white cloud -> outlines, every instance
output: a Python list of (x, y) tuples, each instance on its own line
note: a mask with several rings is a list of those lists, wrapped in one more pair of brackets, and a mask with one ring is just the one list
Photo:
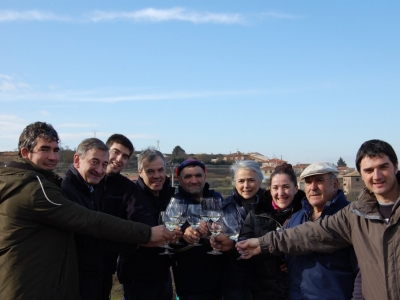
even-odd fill
[(9, 81), (12, 80), (12, 77), (8, 75), (2, 74), (0, 74), (0, 79), (4, 79)]
[(0, 22), (24, 21), (70, 21), (69, 17), (58, 15), (51, 12), (42, 11), (36, 10), (25, 11), (21, 11), (3, 10), (4, 11), (0, 11)]
[[(15, 115), (1, 115), (0, 113), (0, 132), (9, 134), (15, 132), (20, 133), (22, 130), (26, 125), (24, 120)], [(6, 137), (3, 134), (2, 137)]]
[(0, 79), (2, 79), (2, 81), (0, 81), (0, 91), (3, 92), (7, 93), (16, 91), (20, 89), (24, 89), (29, 88), (29, 85), (25, 83), (21, 82), (15, 82), (15, 81), (12, 76), (7, 75), (3, 74), (0, 74)]
[(128, 12), (116, 12), (96, 11), (86, 16), (93, 22), (123, 20), (129, 20), (139, 22), (155, 22), (178, 21), (185, 21), (195, 23), (208, 23), (231, 24), (239, 24), (244, 22), (242, 15), (237, 13), (232, 14), (226, 13), (194, 12), (184, 8), (176, 7), (175, 8), (165, 9), (148, 8), (140, 10)]

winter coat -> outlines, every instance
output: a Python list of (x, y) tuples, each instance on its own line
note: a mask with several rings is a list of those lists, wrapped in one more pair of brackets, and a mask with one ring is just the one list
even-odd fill
[[(222, 294), (224, 299), (241, 300), (247, 300), (251, 299), (251, 291), (247, 283), (250, 276), (250, 271), (248, 267), (249, 265), (247, 261), (238, 261), (236, 258), (240, 256), (234, 247), (229, 251), (224, 253), (227, 257), (222, 273)], [(261, 188), (259, 189), (252, 199), (245, 200), (237, 191), (234, 187), (231, 194), (223, 203), (223, 208), (224, 216), (233, 216), (237, 221), (241, 228), (243, 225), (248, 214), (259, 202), (265, 190)]]
[[(167, 255), (158, 255), (166, 249), (158, 247), (151, 248), (139, 246), (135, 253), (121, 253), (118, 265), (118, 278), (121, 283), (129, 285), (133, 280), (154, 281), (166, 282), (169, 277), (169, 269), (171, 265), (171, 258)], [(170, 179), (166, 180), (158, 197), (154, 196), (148, 187), (146, 186), (141, 177), (139, 177), (136, 183), (137, 187), (137, 191), (135, 195), (128, 204), (128, 215), (131, 220), (143, 223), (153, 227), (159, 225), (159, 216), (161, 211), (164, 211), (174, 193), (174, 188), (170, 186)]]
[(78, 270), (75, 241), (73, 231), (99, 238), (139, 244), (146, 243), (150, 240), (151, 230), (149, 226), (142, 224), (120, 220), (107, 215), (91, 211), (67, 199), (60, 188), (61, 180), (56, 174), (38, 167), (28, 160), (19, 159), (5, 168), (0, 168), (0, 299), (68, 299), (73, 300), (80, 299), (78, 287)]
[[(370, 292), (366, 286), (362, 267), (367, 260), (377, 260), (377, 256), (370, 257), (358, 255), (360, 251), (371, 253), (371, 247), (377, 247), (377, 245), (372, 246), (365, 237), (360, 238), (360, 231), (365, 230), (370, 226), (367, 219), (362, 220), (351, 211), (357, 202), (348, 205), (342, 191), (339, 191), (336, 198), (326, 204), (320, 218), (314, 222), (307, 222), (310, 213), (306, 205), (297, 216), (293, 215), (290, 221), (289, 228), (279, 232), (271, 232), (259, 238), (262, 251), (266, 253), (277, 254), (281, 251), (288, 254), (287, 258), (289, 262), (289, 272), (291, 276), (291, 298), (296, 299), (303, 297), (309, 299), (351, 299), (354, 286), (354, 280), (358, 272), (358, 268), (352, 249), (352, 243), (362, 272), (362, 288), (365, 299), (387, 299), (381, 289), (374, 290), (370, 297), (366, 297), (366, 291)], [(370, 271), (369, 278), (376, 277), (371, 273), (378, 273)], [(306, 223), (300, 225), (301, 221)], [(371, 284), (373, 283), (367, 280)]]
[[(106, 254), (113, 250), (115, 251), (124, 250), (136, 250), (136, 246), (129, 244), (124, 244), (106, 241), (90, 236), (79, 234), (75, 234), (77, 250), (79, 273), (80, 294), (82, 299), (99, 300), (107, 298), (109, 294), (109, 283), (110, 270), (106, 271)], [(72, 165), (63, 177), (61, 187), (63, 191), (69, 199), (90, 210), (105, 212), (100, 202), (100, 193), (102, 189), (103, 180), (100, 185), (92, 186), (86, 183), (76, 168)], [(108, 204), (108, 209), (113, 213), (112, 206), (106, 201), (102, 204)]]
[[(223, 255), (210, 255), (206, 253), (212, 250), (208, 239), (201, 239), (200, 242), (203, 246), (187, 247), (187, 243), (182, 239), (181, 241), (186, 244), (183, 246), (178, 248), (174, 255), (172, 255), (173, 263), (173, 273), (178, 295), (203, 294), (208, 292), (220, 290), (221, 273), (224, 260)], [(199, 202), (190, 194), (179, 187), (179, 192), (174, 197), (184, 200), (186, 204), (199, 204)], [(219, 197), (223, 200), (222, 194), (210, 189), (208, 183), (206, 183), (203, 192), (203, 197)], [(189, 225), (187, 222), (182, 228), (183, 232)], [(184, 252), (180, 250), (185, 249)]]
[[(281, 271), (280, 267), (284, 262), (284, 257), (266, 256), (257, 256), (248, 261), (251, 276), (248, 280), (248, 286), (252, 289), (253, 300), (266, 299), (288, 299), (289, 288), (287, 274)], [(262, 236), (268, 232), (275, 231), (281, 228), (284, 224), (293, 214), (301, 209), (301, 200), (305, 197), (305, 193), (300, 190), (296, 193), (290, 207), (282, 212), (277, 212), (272, 205), (272, 197), (270, 191), (267, 190), (254, 210), (250, 212), (246, 219), (240, 234), (239, 239), (247, 239)]]
[[(101, 183), (99, 199), (100, 200), (99, 207), (102, 212), (124, 219), (128, 219), (127, 214), (127, 207), (134, 197), (137, 192), (137, 186), (133, 181), (119, 173), (115, 174), (107, 175)], [(119, 251), (125, 249), (107, 249), (106, 247), (105, 251), (108, 251), (104, 254), (105, 258), (105, 272), (106, 276), (111, 276), (116, 272), (117, 266), (117, 259), (119, 255)], [(137, 249), (132, 247), (131, 246), (130, 253), (134, 253)]]

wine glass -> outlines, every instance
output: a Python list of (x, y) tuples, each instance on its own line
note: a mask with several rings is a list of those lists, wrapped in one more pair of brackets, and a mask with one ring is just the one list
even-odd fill
[(171, 206), (169, 205), (178, 204), (184, 204), (184, 200), (176, 198), (177, 197), (171, 197), (171, 198), (167, 207)]
[[(161, 220), (161, 224), (165, 224), (164, 225), (169, 231), (173, 231), (178, 221), (177, 219), (172, 217), (172, 218), (168, 215), (167, 211), (160, 211), (159, 224)], [(158, 255), (170, 255), (174, 253), (169, 252), (168, 248), (169, 249), (173, 249), (168, 245), (167, 241), (162, 247), (166, 250)]]
[[(213, 221), (207, 222), (208, 227), (212, 235), (215, 236), (219, 235), (223, 230), (223, 223), (221, 219), (220, 218), (215, 221)], [(221, 255), (222, 253), (213, 248), (213, 250), (206, 253), (213, 255)]]
[(212, 198), (202, 198), (200, 199), (201, 209), (201, 218), (206, 222), (208, 222), (210, 219), (210, 212), (212, 208), (211, 205)]
[(216, 222), (222, 215), (222, 202), (221, 198), (217, 197), (212, 197), (214, 198), (210, 198), (210, 210), (209, 214), (210, 218), (213, 222)]
[[(199, 227), (201, 222), (201, 215), (200, 217), (201, 211), (201, 205), (199, 204), (190, 204), (189, 206), (188, 204), (187, 216), (187, 220), (190, 225), (195, 229)], [(196, 242), (191, 245), (195, 246), (200, 246), (202, 245)]]
[(223, 220), (225, 227), (225, 233), (228, 237), (236, 242), (237, 242), (241, 227), (241, 225), (240, 223), (235, 216), (236, 215), (230, 214), (225, 214), (223, 218)]
[[(178, 204), (180, 208), (181, 213), (178, 220), (178, 226), (181, 227), (184, 225), (187, 220), (187, 204)], [(181, 243), (178, 239), (175, 241), (175, 245), (183, 245), (183, 243)]]

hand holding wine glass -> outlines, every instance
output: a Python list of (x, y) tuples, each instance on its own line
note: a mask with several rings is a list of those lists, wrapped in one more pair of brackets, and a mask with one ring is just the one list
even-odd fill
[(196, 230), (200, 225), (201, 221), (201, 217), (200, 215), (201, 209), (201, 205), (199, 204), (190, 204), (189, 206), (188, 204), (187, 216), (187, 220), (188, 222), (194, 230), (191, 230), (191, 228), (187, 228), (185, 232), (184, 236), (187, 235), (187, 239), (190, 239), (189, 238), (194, 240), (194, 243), (191, 244), (195, 246), (200, 246), (202, 245), (198, 243), (199, 239), (199, 234)]
[[(160, 218), (159, 222), (161, 222), (169, 231), (173, 231), (178, 222), (177, 218), (174, 217), (174, 214), (169, 211), (164, 211), (160, 212)], [(173, 249), (170, 247), (169, 246), (167, 242), (161, 247), (165, 248), (165, 251), (159, 254), (162, 255), (170, 255), (174, 253), (169, 252), (168, 249)]]
[[(211, 233), (214, 237), (219, 235), (223, 230), (224, 226), (222, 221), (221, 219), (217, 219), (219, 220), (207, 222), (208, 227)], [(213, 250), (206, 253), (213, 255), (221, 255), (222, 253), (213, 248)]]

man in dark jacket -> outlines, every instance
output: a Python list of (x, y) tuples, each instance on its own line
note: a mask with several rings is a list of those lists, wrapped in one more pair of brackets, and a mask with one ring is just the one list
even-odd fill
[[(210, 255), (206, 253), (212, 249), (208, 239), (201, 239), (202, 246), (195, 247), (188, 245), (198, 241), (200, 237), (208, 233), (207, 226), (203, 220), (202, 223), (197, 229), (194, 229), (186, 223), (182, 228), (183, 234), (183, 238), (186, 243), (181, 249), (177, 249), (173, 257), (173, 272), (178, 296), (182, 300), (192, 299), (201, 300), (212, 300), (221, 299), (221, 277), (224, 260), (224, 255)], [(179, 191), (174, 197), (184, 200), (186, 204), (199, 204), (202, 197), (218, 197), (223, 199), (220, 193), (210, 189), (209, 185), (206, 181), (206, 169), (203, 163), (194, 159), (188, 159), (180, 164), (176, 169), (176, 173), (179, 183)]]
[[(170, 271), (171, 261), (169, 255), (160, 255), (164, 248), (148, 248), (139, 246), (135, 254), (125, 252), (121, 254), (118, 266), (118, 277), (124, 288), (124, 295), (126, 300), (138, 299), (159, 300), (168, 300), (172, 299), (172, 283)], [(130, 200), (128, 208), (128, 216), (131, 220), (143, 223), (152, 226), (156, 226), (159, 222), (159, 215), (161, 211), (164, 211), (174, 193), (174, 189), (171, 185), (165, 173), (165, 159), (162, 153), (152, 148), (149, 148), (140, 153), (138, 160), (138, 167), (139, 177), (137, 181), (137, 190), (134, 196)]]
[(60, 178), (53, 172), (59, 160), (59, 138), (57, 133), (51, 125), (43, 122), (36, 122), (27, 126), (23, 131), (20, 137), (18, 146), (20, 159), (10, 163), (7, 168), (0, 168), (0, 248), (0, 299), (66, 299), (79, 299), (77, 258), (74, 238), (72, 233), (77, 232), (102, 239), (107, 239), (127, 243), (155, 246), (164, 243), (166, 239), (172, 239), (173, 235), (163, 227), (150, 228), (146, 225), (129, 221), (125, 221), (105, 214), (91, 211), (67, 199), (60, 188)]
[[(119, 217), (123, 219), (127, 219), (127, 206), (136, 193), (137, 189), (136, 185), (132, 180), (121, 174), (134, 151), (134, 147), (131, 141), (125, 136), (117, 133), (112, 135), (107, 139), (106, 144), (109, 149), (109, 162), (107, 168), (106, 175), (101, 184), (100, 188), (100, 211)], [(104, 285), (103, 289), (104, 293), (104, 299), (109, 299), (110, 293), (112, 288), (113, 280), (112, 276), (116, 272), (117, 266), (117, 259), (120, 251), (125, 249), (116, 249), (119, 251), (107, 251), (104, 255), (105, 259), (104, 272)], [(134, 253), (136, 247), (129, 252)]]

